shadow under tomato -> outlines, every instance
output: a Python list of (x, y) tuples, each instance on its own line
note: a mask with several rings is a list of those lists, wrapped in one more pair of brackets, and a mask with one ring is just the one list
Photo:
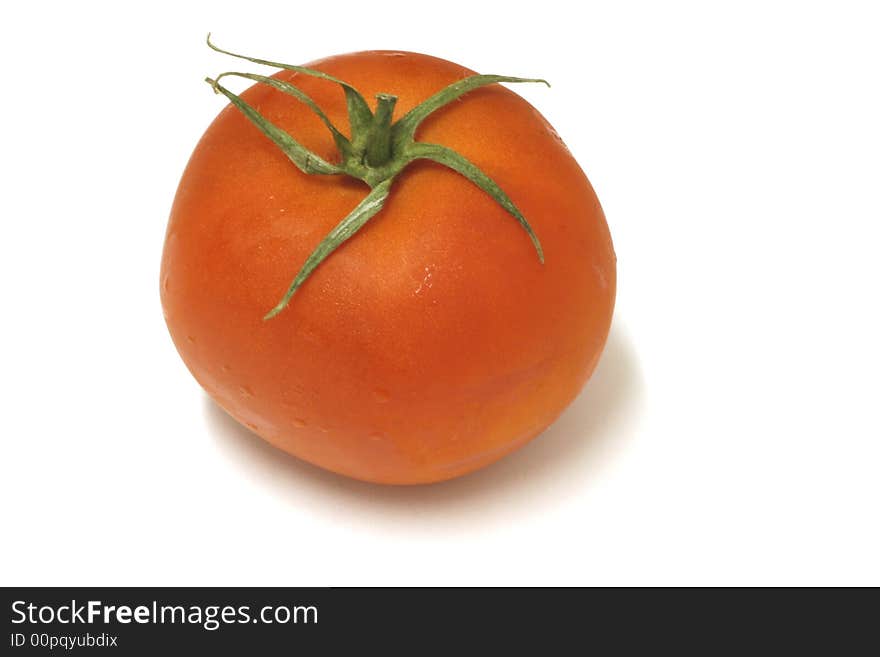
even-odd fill
[(408, 523), (422, 521), (435, 526), (438, 521), (452, 525), (509, 521), (531, 512), (539, 512), (559, 503), (560, 499), (581, 492), (611, 452), (632, 434), (642, 397), (641, 373), (632, 344), (621, 330), (613, 328), (598, 367), (580, 395), (553, 425), (526, 446), (488, 467), (455, 480), (423, 486), (382, 486), (349, 479), (320, 469), (276, 449), (232, 419), (209, 398), (205, 397), (206, 421), (221, 451), (240, 464), (243, 473), (260, 481), (298, 506), (306, 504), (316, 513), (336, 515), (345, 514), (351, 522), (375, 525), (378, 516), (390, 516), (396, 525), (403, 517)]

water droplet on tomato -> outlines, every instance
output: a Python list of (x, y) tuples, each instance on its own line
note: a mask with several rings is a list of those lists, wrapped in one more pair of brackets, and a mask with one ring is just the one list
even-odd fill
[(239, 391), (242, 396), (246, 398), (250, 398), (254, 396), (253, 392), (249, 387), (245, 386), (240, 386)]
[(225, 373), (227, 373), (231, 371), (231, 367), (227, 364), (223, 364), (221, 367), (221, 371)]
[(302, 418), (298, 417), (293, 419), (292, 423), (295, 427), (299, 428), (303, 428), (307, 426), (307, 421)]
[(196, 341), (195, 337), (191, 335), (187, 335), (186, 338), (187, 341), (192, 344), (193, 343), (197, 342)]
[(245, 424), (248, 428), (255, 432), (259, 432), (259, 428), (257, 424), (250, 422), (249, 422)]
[(422, 281), (414, 291), (414, 295), (419, 295), (424, 291), (431, 288), (433, 285), (433, 272), (431, 266), (424, 266), (424, 276)]

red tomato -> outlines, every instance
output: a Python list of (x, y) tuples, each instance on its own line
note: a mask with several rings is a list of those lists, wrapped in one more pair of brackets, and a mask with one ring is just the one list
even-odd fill
[[(171, 211), (161, 269), (161, 296), (170, 335), (191, 373), (221, 407), (270, 443), (322, 468), (367, 481), (400, 484), (435, 482), (476, 470), (511, 452), (542, 432), (577, 395), (597, 363), (609, 330), (615, 296), (616, 260), (604, 215), (590, 183), (555, 131), (531, 105), (498, 83), (476, 89), (432, 113), (417, 129), (415, 140), (449, 146), (490, 176), (519, 208), (543, 246), (543, 265), (522, 225), (492, 197), (461, 174), (423, 158), (409, 164), (393, 180), (382, 210), (317, 266), (276, 317), (265, 319), (315, 248), (370, 192), (368, 184), (345, 175), (307, 175), (236, 106), (226, 106), (202, 137), (185, 170)], [(368, 99), (383, 92), (396, 95), (395, 120), (443, 88), (474, 73), (456, 64), (423, 54), (379, 51), (340, 55), (314, 62), (310, 67), (350, 83)], [(309, 107), (276, 88), (257, 83), (240, 98), (329, 164), (341, 163), (337, 142)], [(281, 71), (272, 79), (289, 82), (310, 96), (336, 126), (347, 126), (346, 101), (337, 84), (294, 71)]]

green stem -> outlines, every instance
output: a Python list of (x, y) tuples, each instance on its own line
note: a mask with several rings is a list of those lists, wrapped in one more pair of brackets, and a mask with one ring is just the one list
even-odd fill
[[(492, 178), (460, 154), (444, 146), (414, 141), (419, 126), (430, 114), (478, 88), (497, 83), (547, 82), (543, 80), (494, 75), (473, 75), (454, 82), (413, 108), (394, 124), (392, 119), (397, 97), (389, 94), (378, 94), (375, 115), (370, 109), (362, 95), (348, 83), (317, 70), (239, 55), (215, 47), (209, 40), (208, 45), (216, 51), (256, 63), (288, 70), (339, 84), (344, 90), (352, 130), (349, 138), (342, 134), (310, 97), (290, 82), (254, 74), (231, 72), (207, 80), (217, 93), (223, 94), (261, 131), (279, 147), (301, 171), (307, 174), (344, 174), (365, 182), (372, 188), (369, 193), (315, 248), (303, 264), (284, 296), (264, 319), (275, 317), (286, 307), (295, 293), (319, 265), (381, 210), (389, 194), (394, 178), (413, 161), (423, 159), (434, 161), (459, 173), (486, 193), (518, 221), (533, 243), (539, 263), (544, 264), (544, 253), (537, 235), (513, 201)], [(340, 151), (340, 162), (334, 165), (307, 149), (290, 135), (270, 122), (256, 109), (218, 82), (225, 76), (243, 77), (274, 88), (306, 104), (326, 125)]]
[(272, 319), (285, 308), (294, 294), (302, 284), (320, 264), (344, 242), (360, 230), (364, 224), (381, 210), (388, 196), (393, 180), (387, 179), (374, 187), (370, 192), (321, 242), (308, 257), (284, 296), (273, 309), (266, 314), (264, 320)]
[(377, 94), (377, 107), (370, 130), (366, 150), (366, 160), (368, 165), (375, 167), (380, 167), (387, 163), (391, 157), (392, 151), (391, 142), (392, 113), (398, 97), (388, 94)]

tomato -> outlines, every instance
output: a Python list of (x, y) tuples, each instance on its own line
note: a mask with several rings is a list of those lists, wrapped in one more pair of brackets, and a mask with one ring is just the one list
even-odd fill
[[(476, 89), (431, 114), (417, 129), (416, 141), (446, 145), (489, 174), (519, 208), (543, 246), (543, 265), (524, 229), (497, 201), (461, 174), (428, 160), (415, 160), (396, 176), (381, 210), (319, 265), (278, 315), (265, 319), (315, 248), (371, 189), (365, 182), (343, 175), (306, 175), (233, 104), (222, 110), (200, 140), (184, 172), (171, 210), (161, 266), (161, 298), (170, 334), (184, 362), (207, 393), (233, 417), (273, 445), (327, 470), (367, 481), (395, 484), (427, 483), (453, 478), (494, 462), (541, 433), (577, 395), (595, 367), (608, 334), (615, 297), (616, 259), (602, 209), (588, 180), (555, 131), (537, 111), (513, 91), (496, 84)], [(474, 73), (449, 61), (414, 53), (372, 51), (329, 57), (308, 66), (350, 83), (369, 98), (384, 92), (396, 95), (395, 120), (439, 90)], [(339, 161), (338, 145), (318, 116), (295, 98), (265, 84), (255, 84), (240, 98), (329, 164)], [(315, 101), (336, 126), (347, 125), (347, 100), (336, 84), (286, 69), (271, 78), (292, 83)]]

